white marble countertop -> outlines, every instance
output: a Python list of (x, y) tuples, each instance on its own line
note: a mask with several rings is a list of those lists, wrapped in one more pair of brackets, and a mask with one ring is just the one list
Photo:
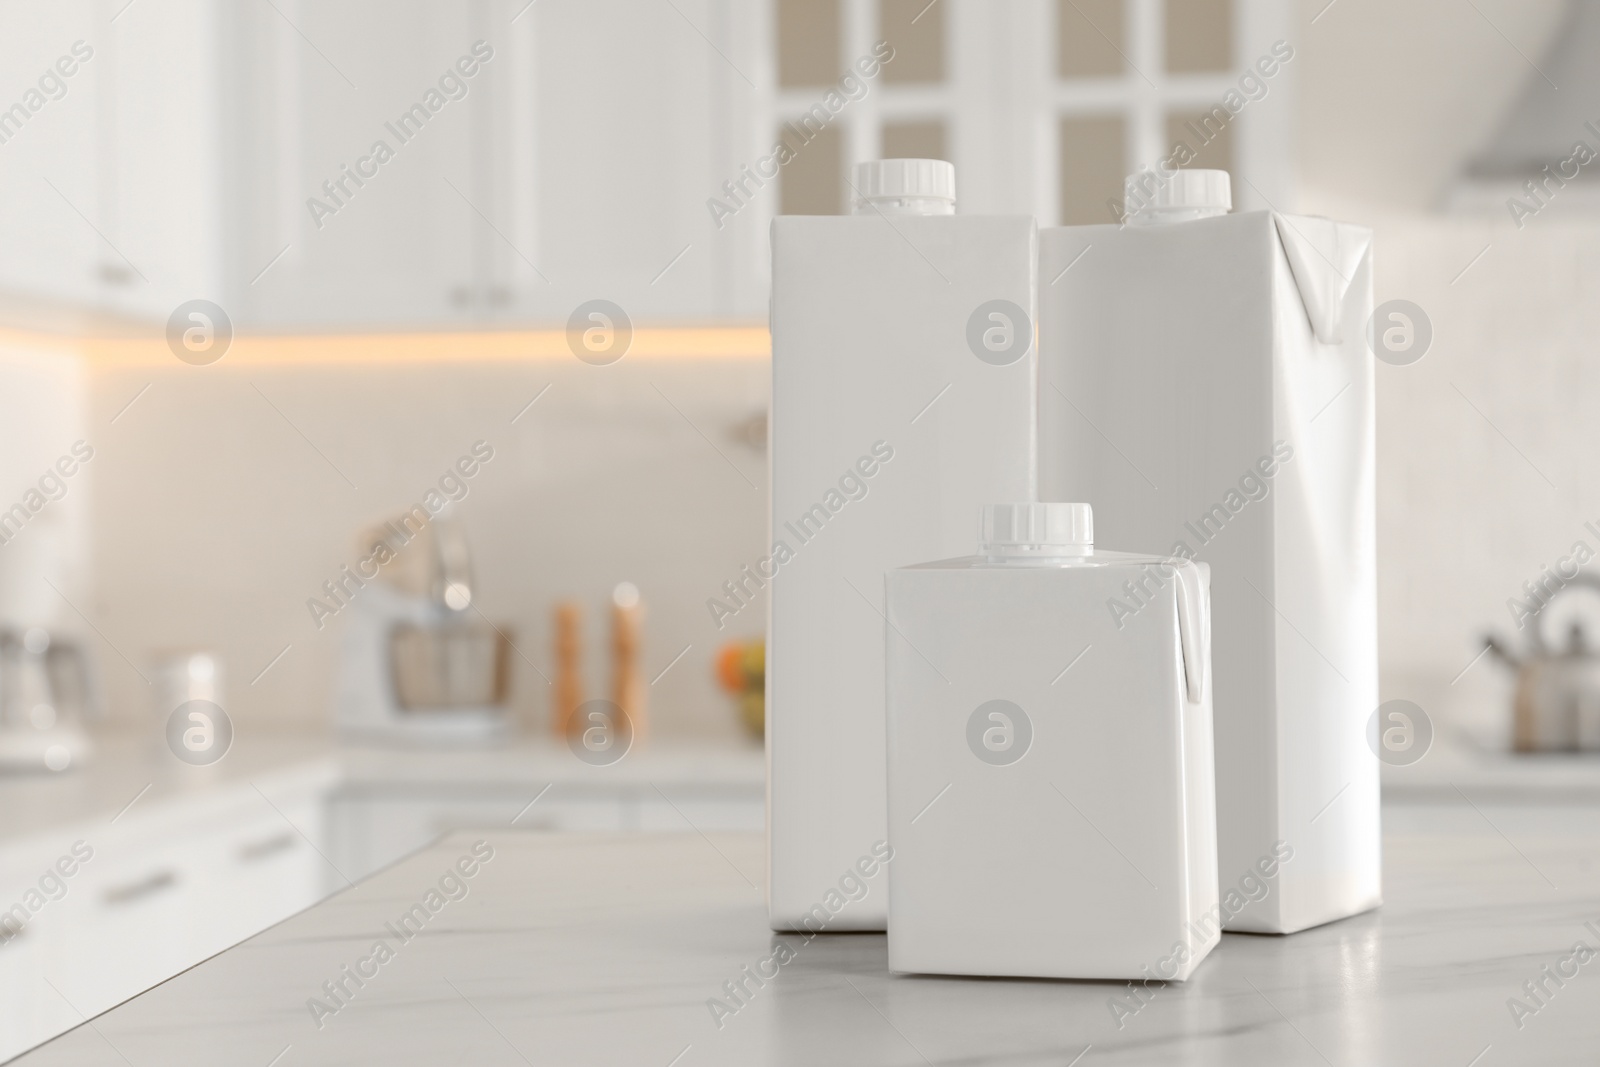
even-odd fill
[[(445, 748), (351, 743), (332, 734), (297, 731), (241, 731), (227, 757), (212, 766), (193, 767), (173, 759), (153, 734), (113, 728), (96, 732), (93, 758), (86, 766), (64, 773), (0, 773), (0, 847), (33, 835), (64, 833), (79, 823), (108, 820), (137, 796), (139, 810), (174, 804), (227, 787), (247, 788), (263, 775), (296, 770), (325, 777), (346, 791), (507, 790), (555, 782), (570, 790), (656, 784), (749, 792), (764, 790), (765, 759), (758, 743), (655, 740), (610, 767), (584, 765), (562, 746), (543, 736), (516, 736), (490, 746)], [(1458, 786), (1482, 800), (1600, 804), (1600, 754), (1517, 755), (1438, 746), (1416, 765), (1383, 767), (1384, 797), (1409, 801), (1459, 802)]]
[(1523, 754), (1488, 750), (1462, 744), (1451, 745), (1437, 744), (1419, 761), (1410, 765), (1384, 765), (1381, 769), (1383, 790), (1385, 798), (1459, 802), (1458, 786), (1477, 799), (1542, 802), (1600, 803), (1600, 752)]
[[(766, 927), (761, 891), (762, 841), (755, 834), (600, 837), (531, 834), (500, 826), (451, 837), (77, 1028), (16, 1061), (22, 1065), (225, 1064), (638, 1064), (655, 1067), (713, 1064), (1262, 1064), (1399, 1065), (1593, 1064), (1600, 1056), (1600, 957), (1580, 968), (1518, 1024), (1507, 1005), (1547, 965), (1556, 968), (1578, 940), (1600, 949), (1600, 807), (1458, 802), (1386, 805), (1386, 904), (1381, 910), (1289, 937), (1228, 935), (1188, 984), (1162, 987), (1120, 1027), (1107, 1002), (1126, 988), (1113, 983), (991, 980), (890, 976), (882, 935), (775, 936)], [(408, 942), (388, 930), (481, 838), (495, 853), (466, 883), (467, 896), (442, 905)], [(707, 1003), (783, 942), (794, 957), (718, 1026)], [(375, 972), (341, 1004), (323, 990), (347, 965)], [(382, 938), (393, 958), (367, 964)], [(315, 1018), (311, 997), (339, 1010)]]
[(521, 789), (555, 783), (567, 790), (657, 785), (764, 793), (765, 762), (761, 746), (735, 742), (716, 744), (666, 740), (642, 745), (611, 766), (591, 766), (578, 760), (565, 747), (545, 737), (516, 736), (485, 747), (409, 747), (350, 743), (333, 735), (305, 732), (241, 731), (223, 759), (209, 766), (190, 766), (172, 757), (156, 732), (108, 729), (95, 732), (93, 757), (83, 766), (64, 773), (0, 773), (0, 847), (36, 840), (53, 842), (84, 824), (103, 824), (132, 804), (140, 815), (214, 794), (220, 789), (248, 790), (265, 775), (311, 774), (343, 790), (448, 790), (452, 792)]
[(324, 739), (304, 734), (271, 734), (239, 742), (216, 764), (195, 767), (181, 762), (165, 749), (161, 735), (109, 729), (95, 733), (91, 760), (66, 772), (10, 772), (0, 775), (0, 847), (38, 838), (53, 840), (83, 824), (107, 822), (134, 804), (140, 814), (229, 788), (250, 789), (249, 783), (263, 775), (295, 770), (331, 777), (335, 773), (334, 750)]

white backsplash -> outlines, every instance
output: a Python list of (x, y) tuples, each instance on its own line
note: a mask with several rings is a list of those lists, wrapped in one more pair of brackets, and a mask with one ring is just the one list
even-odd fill
[(84, 417), (85, 400), (83, 364), (68, 351), (0, 337), (0, 626), (19, 628), (37, 625), (81, 634), (87, 627), (71, 605), (86, 609), (88, 527), (95, 461), (80, 463), (71, 455), (75, 441), (92, 448)]
[[(231, 678), (225, 706), (239, 718), (326, 722), (342, 626), (337, 615), (318, 631), (306, 602), (357, 555), (357, 529), (409, 510), (477, 440), (495, 449), (456, 508), (473, 550), (482, 611), (514, 640), (513, 695), (520, 717), (544, 723), (554, 671), (550, 615), (556, 600), (574, 598), (586, 607), (587, 696), (610, 696), (609, 593), (619, 580), (638, 584), (646, 606), (642, 669), (653, 679), (687, 644), (694, 647), (649, 690), (651, 726), (661, 734), (731, 735), (737, 730), (731, 703), (715, 686), (710, 664), (718, 644), (732, 636), (760, 636), (761, 614), (717, 632), (704, 603), (728, 576), (759, 555), (764, 538), (765, 454), (736, 440), (735, 427), (766, 409), (767, 365), (764, 359), (629, 360), (606, 368), (562, 360), (312, 366), (100, 367), (92, 380), (92, 417), (106, 441), (97, 456), (97, 622), (141, 667), (155, 650), (201, 646), (221, 653)], [(147, 688), (115, 653), (101, 649), (114, 714), (144, 714)], [(106, 424), (148, 382), (151, 388), (111, 427)], [(511, 419), (548, 384), (549, 390), (512, 425)], [(287, 644), (288, 654), (253, 682)]]
[(1376, 300), (1406, 299), (1421, 305), (1433, 323), (1433, 342), (1424, 359), (1410, 366), (1377, 366), (1378, 573), (1382, 699), (1413, 699), (1438, 720), (1490, 742), (1509, 737), (1511, 677), (1490, 655), (1474, 663), (1486, 631), (1498, 631), (1520, 646), (1527, 634), (1518, 630), (1506, 603), (1582, 538), (1599, 551), (1600, 541), (1583, 527), (1587, 520), (1600, 525), (1600, 474), (1592, 460), (1600, 451), (1600, 378), (1593, 345), (1597, 314), (1591, 295), (1600, 279), (1599, 225), (1579, 211), (1534, 222), (1518, 232), (1502, 210), (1487, 217), (1418, 216), (1375, 220)]

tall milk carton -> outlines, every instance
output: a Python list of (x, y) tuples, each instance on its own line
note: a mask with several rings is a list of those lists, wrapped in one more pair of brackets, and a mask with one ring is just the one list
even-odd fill
[[(1179, 171), (1163, 182), (1148, 172), (1128, 180), (1129, 224), (1047, 229), (1041, 236), (1041, 498), (1094, 501), (1105, 541), (1129, 549), (1209, 562), (1212, 574), (1214, 710), (1220, 878), (1228, 930), (1288, 933), (1370, 909), (1381, 899), (1378, 762), (1365, 743), (1366, 722), (1377, 706), (1373, 360), (1365, 336), (1372, 310), (1371, 231), (1322, 219), (1263, 212), (1232, 214), (1228, 174), (1221, 171)], [(1108, 617), (1124, 628), (1158, 596), (1159, 574), (1105, 603)], [(1289, 852), (1262, 893), (1240, 893), (1241, 879)]]
[(758, 563), (747, 591), (770, 585), (767, 666), (769, 912), (775, 930), (884, 930), (888, 897), (881, 867), (893, 854), (887, 842), (885, 762), (884, 573), (892, 568), (969, 551), (973, 518), (987, 502), (1034, 499), (1036, 371), (1033, 333), (1037, 230), (1032, 218), (956, 216), (953, 169), (947, 162), (889, 159), (855, 169), (853, 216), (781, 217), (773, 222), (772, 381), (770, 445), (771, 555)]

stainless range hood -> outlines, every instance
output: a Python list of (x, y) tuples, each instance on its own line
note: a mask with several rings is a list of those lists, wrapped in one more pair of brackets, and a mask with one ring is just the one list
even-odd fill
[[(1523, 224), (1549, 206), (1562, 211), (1600, 211), (1600, 0), (1569, 0), (1560, 28), (1543, 54), (1529, 57), (1528, 76), (1511, 106), (1482, 149), (1469, 158), (1447, 198), (1450, 206), (1468, 210), (1495, 206)], [(1513, 210), (1511, 199), (1520, 200), (1526, 210)]]

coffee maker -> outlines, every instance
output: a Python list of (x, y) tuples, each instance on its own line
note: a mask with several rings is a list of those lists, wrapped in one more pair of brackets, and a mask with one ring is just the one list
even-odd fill
[(20, 630), (0, 628), (0, 770), (13, 771), (45, 770), (57, 773), (82, 764), (89, 753), (90, 743), (82, 722), (93, 714), (97, 699), (87, 654), (80, 646), (37, 626)]
[(509, 730), (509, 638), (478, 610), (469, 547), (459, 522), (442, 514), (422, 522), (420, 508), (403, 517), (365, 531), (359, 540), (364, 575), (376, 565), (376, 577), (362, 579), (347, 571), (343, 585), (349, 617), (344, 636), (334, 718), (341, 733), (363, 740), (405, 743), (476, 743), (498, 738)]

